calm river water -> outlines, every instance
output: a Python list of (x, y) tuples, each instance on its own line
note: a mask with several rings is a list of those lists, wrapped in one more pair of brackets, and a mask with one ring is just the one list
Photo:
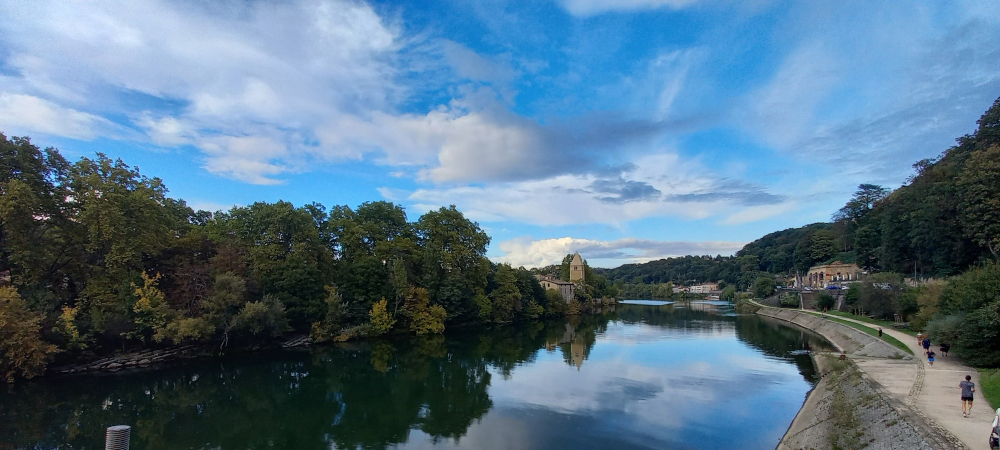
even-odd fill
[(461, 331), (427, 338), (390, 340), (190, 362), (179, 367), (145, 372), (49, 379), (0, 387), (0, 449), (104, 449), (104, 428), (117, 424), (132, 425), (132, 449), (411, 449), (436, 448), (491, 449), (773, 449), (811, 389), (814, 375), (810, 358), (798, 350), (826, 346), (817, 336), (756, 316), (734, 315), (726, 306), (698, 303), (667, 305), (620, 305), (606, 316), (575, 317), (565, 321), (541, 322), (485, 331)]

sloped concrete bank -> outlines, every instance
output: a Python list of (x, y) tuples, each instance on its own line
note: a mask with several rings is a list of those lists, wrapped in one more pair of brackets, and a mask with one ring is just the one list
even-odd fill
[(811, 392), (777, 447), (778, 450), (807, 449), (952, 449), (968, 449), (956, 437), (928, 419), (920, 411), (904, 403), (868, 374), (855, 361), (887, 361), (892, 364), (920, 364), (913, 357), (885, 342), (851, 327), (800, 311), (755, 305), (757, 314), (787, 322), (820, 334), (839, 350), (846, 353), (846, 360), (840, 360), (839, 353), (820, 353), (812, 355), (821, 380)]

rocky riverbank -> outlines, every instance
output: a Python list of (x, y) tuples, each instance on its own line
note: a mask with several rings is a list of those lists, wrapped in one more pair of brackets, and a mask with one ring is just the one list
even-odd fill
[[(97, 360), (83, 363), (59, 366), (49, 368), (46, 373), (52, 375), (67, 375), (91, 372), (115, 372), (123, 370), (146, 368), (157, 365), (164, 364), (181, 360), (213, 356), (219, 353), (219, 346), (212, 344), (206, 345), (185, 345), (160, 349), (150, 349), (102, 358)], [(295, 336), (281, 343), (279, 348), (289, 348), (305, 346), (311, 344), (312, 340), (307, 336)]]
[(918, 410), (894, 397), (885, 387), (870, 377), (857, 362), (870, 366), (874, 360), (892, 364), (920, 364), (914, 358), (887, 343), (853, 328), (799, 311), (756, 305), (757, 314), (782, 320), (816, 332), (828, 340), (839, 350), (846, 353), (843, 361), (837, 353), (821, 353), (813, 356), (822, 379), (809, 395), (778, 446), (778, 450), (817, 449), (962, 449), (967, 448), (959, 439), (930, 420)]

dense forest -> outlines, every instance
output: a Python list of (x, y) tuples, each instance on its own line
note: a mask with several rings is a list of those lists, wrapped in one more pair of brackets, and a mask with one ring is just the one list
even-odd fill
[(222, 347), (264, 345), (290, 332), (309, 333), (315, 341), (338, 340), (395, 332), (440, 333), (447, 324), (505, 323), (542, 316), (588, 312), (595, 294), (607, 294), (606, 286), (581, 285), (570, 304), (553, 292), (545, 292), (529, 270), (491, 263), (484, 255), (491, 238), (453, 206), (429, 212), (410, 222), (403, 207), (387, 202), (369, 202), (356, 207), (260, 202), (222, 212), (196, 211), (170, 196), (161, 180), (143, 175), (137, 169), (100, 154), (71, 164), (54, 149), (40, 149), (25, 138), (0, 136), (0, 356), (0, 378), (38, 374), (50, 361), (65, 362), (147, 345), (216, 342)]

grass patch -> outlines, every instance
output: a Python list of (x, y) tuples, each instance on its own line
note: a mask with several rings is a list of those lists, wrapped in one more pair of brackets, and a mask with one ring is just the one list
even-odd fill
[[(878, 334), (877, 330), (857, 323), (835, 317), (823, 316), (821, 314), (807, 311), (810, 314), (829, 320), (849, 326), (864, 332), (878, 338)], [(913, 351), (905, 344), (897, 339), (885, 333), (881, 339), (890, 344), (911, 355), (914, 355)]]
[(989, 369), (979, 368), (980, 377), (980, 391), (982, 395), (991, 406), (991, 410), (995, 410), (1000, 407), (1000, 369)]
[(826, 314), (857, 320), (886, 328), (890, 328), (910, 335), (916, 337), (917, 331), (907, 328), (896, 328), (894, 322), (886, 320), (873, 319), (863, 316), (854, 315), (848, 312), (838, 311), (830, 311)]

